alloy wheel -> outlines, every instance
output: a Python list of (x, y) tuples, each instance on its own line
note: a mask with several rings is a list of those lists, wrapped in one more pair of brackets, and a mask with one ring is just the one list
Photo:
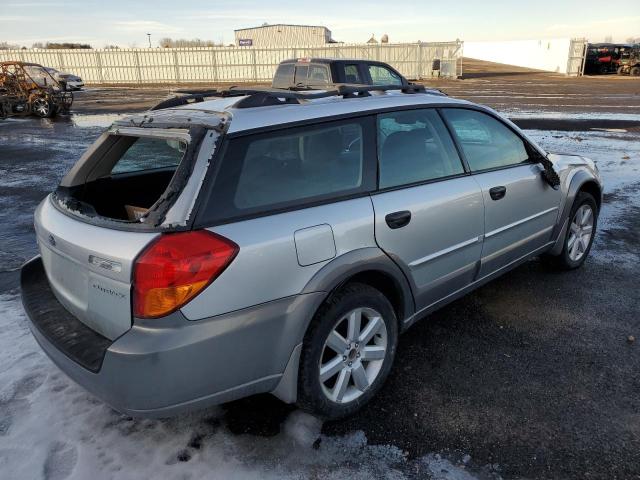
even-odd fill
[(593, 211), (590, 205), (584, 204), (578, 208), (573, 217), (570, 227), (570, 234), (567, 242), (567, 246), (569, 257), (572, 261), (578, 261), (584, 256), (589, 246), (593, 232), (594, 218)]
[(33, 100), (32, 107), (33, 112), (37, 114), (38, 116), (45, 117), (49, 114), (50, 110), (50, 106), (46, 99), (42, 98), (37, 98)]
[(323, 393), (332, 401), (338, 403), (348, 403), (360, 397), (373, 383), (379, 375), (385, 360), (388, 344), (387, 326), (381, 314), (372, 308), (357, 308), (352, 310), (338, 320), (325, 341), (320, 359), (318, 373)]

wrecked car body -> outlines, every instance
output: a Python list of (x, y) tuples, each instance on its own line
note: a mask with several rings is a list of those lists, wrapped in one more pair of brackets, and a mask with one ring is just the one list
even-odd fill
[(1, 62), (0, 67), (0, 117), (33, 115), (43, 118), (54, 117), (59, 113), (68, 114), (73, 102), (73, 94), (66, 91), (66, 87), (53, 77), (46, 68), (38, 64), (21, 62)]

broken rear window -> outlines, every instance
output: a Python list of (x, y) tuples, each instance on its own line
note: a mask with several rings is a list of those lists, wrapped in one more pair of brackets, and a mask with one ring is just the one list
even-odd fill
[(183, 156), (187, 146), (186, 142), (174, 139), (151, 138), (139, 137), (141, 138), (130, 137), (133, 141), (129, 147), (114, 166), (111, 172), (113, 174), (127, 173), (164, 168), (177, 167)]

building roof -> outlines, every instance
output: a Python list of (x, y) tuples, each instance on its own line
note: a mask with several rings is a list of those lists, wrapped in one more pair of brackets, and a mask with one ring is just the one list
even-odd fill
[(289, 24), (269, 24), (267, 25), (263, 25), (252, 27), (241, 28), (239, 29), (235, 29), (234, 32), (264, 28), (279, 27), (294, 27), (315, 28), (319, 28), (329, 30), (326, 26), (312, 25)]

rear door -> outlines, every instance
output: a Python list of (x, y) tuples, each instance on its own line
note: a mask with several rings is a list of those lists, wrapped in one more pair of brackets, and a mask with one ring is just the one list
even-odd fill
[(441, 118), (435, 109), (421, 109), (380, 114), (377, 121), (378, 135), (379, 191), (372, 197), (375, 213), (375, 234), (378, 245), (400, 265), (412, 281), (418, 310), (423, 309), (469, 284), (474, 280), (481, 252), (484, 223), (482, 193), (476, 181), (464, 171), (463, 164)]
[(337, 62), (335, 66), (338, 76), (337, 83), (357, 84), (367, 84), (367, 73), (362, 62), (350, 62)]
[(541, 175), (542, 167), (529, 159), (532, 147), (518, 134), (503, 122), (486, 113), (472, 109), (443, 109), (443, 114), (453, 131), (473, 175), (482, 190), (485, 207), (485, 228), (480, 277), (485, 276), (504, 267), (550, 242), (553, 228), (557, 218), (561, 195), (560, 190), (555, 190), (544, 181)]

